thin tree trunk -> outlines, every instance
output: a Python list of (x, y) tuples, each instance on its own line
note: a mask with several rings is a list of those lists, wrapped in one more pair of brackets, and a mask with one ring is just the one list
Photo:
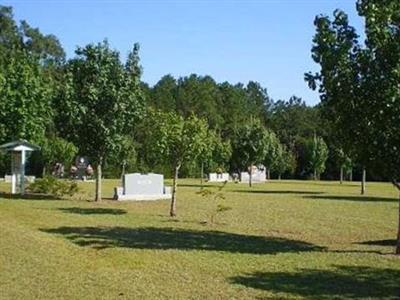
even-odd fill
[(95, 201), (98, 202), (102, 200), (102, 193), (101, 195), (102, 187), (101, 183), (102, 173), (102, 158), (100, 158), (97, 167), (96, 182), (96, 186)]
[(177, 185), (179, 170), (180, 166), (179, 164), (174, 167), (173, 190), (172, 188), (172, 197), (170, 209), (170, 215), (171, 217), (175, 217), (176, 215), (176, 199)]
[(278, 180), (281, 180), (281, 174), (278, 175)]
[(353, 169), (350, 170), (349, 181), (352, 182), (353, 180)]
[[(396, 255), (400, 255), (400, 196), (399, 194), (399, 198), (398, 215), (398, 225), (397, 236), (396, 249), (395, 251)], [(392, 180), (393, 185), (400, 191), (400, 182), (399, 184), (396, 180)]]
[(270, 180), (270, 170), (268, 167), (267, 172), (267, 179)]
[(204, 172), (204, 164), (202, 160), (201, 165), (201, 182), (200, 180), (201, 186), (203, 186), (203, 182)]
[(42, 171), (42, 177), (43, 179), (46, 175), (46, 167), (44, 164)]
[(343, 166), (341, 166), (340, 169), (340, 184), (344, 183), (343, 182)]
[(366, 191), (366, 171), (365, 167), (363, 167), (362, 174), (361, 190), (361, 195), (364, 195)]
[(250, 165), (249, 180), (249, 187), (252, 187), (252, 176), (253, 164)]
[(398, 231), (397, 236), (396, 251), (396, 255), (400, 255), (400, 197), (399, 195), (399, 199), (398, 216)]
[(313, 176), (314, 180), (317, 180), (317, 172), (314, 168), (314, 172)]
[(122, 165), (121, 179), (123, 179), (123, 175), (124, 177), (126, 170), (125, 172), (126, 166), (126, 162), (124, 161)]

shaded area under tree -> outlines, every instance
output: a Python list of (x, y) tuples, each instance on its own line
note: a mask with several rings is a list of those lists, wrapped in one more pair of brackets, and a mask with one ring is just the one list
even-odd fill
[(301, 269), (297, 272), (257, 272), (231, 278), (231, 282), (253, 288), (278, 293), (286, 293), (311, 299), (359, 299), (363, 298), (374, 299), (400, 299), (400, 270), (384, 268), (374, 268), (366, 266), (336, 266), (334, 270)]
[(74, 207), (70, 207), (68, 208), (59, 208), (58, 210), (62, 211), (62, 212), (75, 214), (88, 215), (102, 215), (106, 214), (113, 215), (122, 215), (127, 213), (127, 211), (122, 209), (106, 208), (88, 208)]
[(40, 229), (44, 232), (66, 236), (65, 237), (69, 240), (78, 245), (98, 249), (112, 248), (117, 247), (137, 249), (158, 249), (201, 250), (220, 251), (236, 253), (263, 254), (273, 254), (291, 252), (320, 251), (324, 248), (306, 242), (275, 237), (269, 237), (246, 235), (216, 231), (201, 231), (167, 228), (144, 227), (138, 228), (116, 227), (60, 227), (52, 229)]

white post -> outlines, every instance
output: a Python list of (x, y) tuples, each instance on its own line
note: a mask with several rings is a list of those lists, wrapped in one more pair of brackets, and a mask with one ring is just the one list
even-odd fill
[(16, 174), (12, 173), (11, 176), (11, 194), (16, 194)]
[(22, 150), (21, 153), (21, 157), (20, 174), (20, 191), (21, 195), (23, 195), (25, 191), (25, 166), (26, 154), (25, 150)]
[(13, 152), (11, 154), (11, 194), (16, 194), (17, 190), (16, 192), (17, 179), (16, 177), (15, 162), (15, 156)]

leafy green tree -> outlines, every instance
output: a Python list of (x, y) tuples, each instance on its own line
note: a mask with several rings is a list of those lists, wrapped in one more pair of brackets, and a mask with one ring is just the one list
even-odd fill
[(275, 158), (272, 164), (272, 171), (278, 174), (278, 179), (280, 180), (282, 175), (286, 172), (293, 173), (294, 171), (296, 162), (293, 153), (289, 150), (287, 149), (285, 145), (279, 143), (277, 146)]
[(124, 135), (121, 139), (120, 143), (117, 145), (117, 149), (110, 157), (106, 163), (111, 166), (111, 171), (115, 171), (112, 174), (115, 176), (123, 176), (127, 171), (134, 170), (136, 166), (137, 162), (137, 154), (136, 145), (132, 136), (128, 135)]
[(233, 143), (233, 156), (235, 161), (235, 165), (241, 169), (250, 167), (249, 176), (249, 186), (252, 187), (252, 172), (253, 166), (257, 164), (262, 163), (265, 158), (266, 152), (268, 148), (267, 139), (268, 132), (264, 127), (259, 120), (253, 120), (253, 121), (239, 129), (235, 139)]
[(225, 170), (227, 165), (229, 162), (232, 153), (232, 149), (231, 144), (229, 140), (223, 140), (219, 134), (214, 131), (209, 130), (208, 140), (204, 148), (202, 153), (198, 156), (198, 160), (201, 166), (201, 179), (203, 179), (204, 169), (203, 171), (205, 165), (209, 173), (218, 169)]
[(155, 164), (161, 162), (169, 164), (174, 173), (173, 179), (172, 198), (170, 210), (170, 216), (176, 216), (176, 204), (177, 182), (180, 169), (184, 163), (189, 163), (196, 160), (208, 145), (209, 138), (207, 122), (203, 119), (199, 119), (193, 115), (187, 118), (185, 118), (173, 112), (167, 113), (155, 111), (150, 111), (145, 121), (147, 125), (144, 127), (148, 129), (145, 144), (145, 150), (148, 156), (148, 160)]
[(272, 106), (272, 101), (268, 95), (267, 89), (263, 88), (259, 82), (249, 81), (245, 89), (247, 105), (249, 110), (249, 114), (257, 117), (265, 123), (267, 118), (268, 112)]
[(65, 82), (66, 87), (64, 96), (59, 104), (61, 108), (59, 124), (62, 134), (79, 147), (80, 152), (91, 156), (96, 166), (96, 201), (101, 201), (101, 189), (102, 167), (107, 157), (112, 156), (118, 151), (125, 135), (132, 133), (135, 123), (142, 117), (144, 104), (140, 89), (140, 79), (141, 71), (138, 59), (138, 45), (136, 44), (129, 55), (125, 66), (121, 64), (118, 52), (111, 49), (106, 41), (95, 45), (91, 44), (76, 50), (76, 57), (69, 62)]
[(52, 117), (52, 110), (51, 106), (52, 88), (45, 81), (42, 75), (42, 71), (36, 59), (29, 56), (25, 50), (17, 50), (8, 59), (8, 63), (2, 66), (0, 77), (0, 141), (5, 142), (14, 139), (26, 139), (37, 144), (44, 139), (47, 124), (51, 123)]
[[(44, 162), (45, 168), (53, 167), (56, 163), (61, 163), (64, 165), (68, 165), (72, 163), (78, 152), (78, 148), (73, 144), (61, 138), (57, 137), (52, 137), (50, 138), (46, 138), (43, 143), (41, 148), (41, 152)], [(43, 172), (45, 175), (45, 170)]]
[[(336, 129), (340, 135), (346, 152), (355, 154), (356, 161), (364, 167), (372, 168), (376, 172), (392, 180), (393, 184), (400, 190), (398, 179), (400, 175), (400, 159), (398, 153), (400, 146), (399, 132), (400, 116), (400, 92), (398, 86), (400, 79), (400, 45), (399, 41), (400, 31), (399, 23), (400, 19), (400, 2), (396, 0), (379, 1), (375, 0), (358, 0), (357, 9), (359, 13), (365, 20), (365, 31), (366, 41), (362, 45), (358, 40), (358, 36), (354, 28), (349, 25), (348, 17), (344, 12), (336, 10), (332, 21), (326, 16), (320, 16), (315, 19), (316, 31), (312, 52), (315, 62), (320, 65), (321, 71), (315, 74), (309, 73), (305, 75), (310, 87), (319, 90), (323, 104), (331, 117)], [(396, 253), (400, 255), (400, 207), (399, 210), (399, 222)]]
[(266, 144), (267, 148), (266, 150), (266, 154), (263, 162), (267, 169), (267, 179), (270, 179), (270, 173), (273, 168), (274, 164), (276, 161), (278, 157), (279, 153), (279, 148), (281, 145), (277, 137), (274, 132), (268, 130), (266, 136)]
[(197, 115), (198, 117), (206, 119), (211, 129), (220, 128), (222, 127), (223, 121), (219, 112), (219, 106), (217, 102), (218, 99), (217, 94), (218, 91), (216, 82), (209, 76), (199, 76), (195, 74), (191, 74), (190, 76), (178, 79), (178, 85), (176, 105), (176, 111), (184, 117), (188, 117), (193, 113)]
[(165, 75), (159, 80), (151, 90), (150, 94), (149, 103), (153, 108), (165, 111), (176, 111), (176, 105), (178, 89), (177, 82), (175, 78), (171, 75)]
[(314, 136), (314, 139), (308, 140), (307, 145), (307, 155), (310, 167), (313, 172), (313, 176), (314, 180), (320, 179), (320, 174), (324, 172), (325, 168), (325, 163), (328, 157), (329, 152), (326, 144), (321, 137)]

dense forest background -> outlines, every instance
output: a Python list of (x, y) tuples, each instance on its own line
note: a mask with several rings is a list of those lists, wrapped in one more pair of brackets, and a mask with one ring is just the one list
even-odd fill
[[(109, 156), (105, 163), (103, 173), (105, 177), (119, 177), (124, 167), (126, 171), (163, 172), (168, 178), (172, 171), (168, 165), (154, 164), (147, 160), (144, 145), (147, 130), (151, 130), (146, 119), (146, 111), (159, 110), (166, 112), (174, 112), (185, 117), (193, 115), (207, 120), (209, 127), (216, 132), (225, 142), (233, 141), (239, 129), (255, 120), (259, 120), (269, 130), (275, 133), (282, 145), (291, 153), (290, 165), (281, 177), (304, 179), (311, 178), (313, 172), (308, 155), (307, 147), (316, 136), (321, 137), (328, 146), (329, 153), (322, 179), (338, 179), (340, 170), (344, 163), (344, 155), (336, 141), (332, 126), (319, 105), (309, 107), (304, 100), (294, 95), (289, 99), (273, 99), (269, 97), (267, 88), (255, 81), (244, 83), (217, 82), (210, 76), (194, 74), (178, 78), (168, 75), (163, 76), (153, 87), (140, 80), (142, 70), (139, 63), (139, 46), (135, 43), (132, 53), (128, 56), (125, 70), (129, 69), (130, 83), (138, 81), (138, 85), (127, 84), (124, 88), (132, 88), (126, 91), (126, 97), (134, 97), (135, 107), (125, 108), (140, 111), (141, 118), (137, 118), (132, 129), (126, 136), (125, 150)], [(74, 138), (74, 132), (68, 129), (78, 124), (70, 124), (73, 117), (65, 119), (72, 110), (67, 111), (64, 99), (71, 98), (71, 90), (79, 86), (78, 81), (83, 81), (85, 74), (80, 68), (80, 57), (93, 55), (90, 45), (77, 49), (75, 57), (67, 60), (65, 52), (56, 36), (41, 33), (39, 29), (33, 28), (25, 21), (18, 22), (13, 18), (12, 8), (0, 6), (0, 144), (22, 138), (41, 146), (43, 150), (31, 155), (27, 171), (40, 177), (45, 172), (51, 170), (52, 164), (60, 160), (66, 164), (66, 170), (74, 161), (73, 155), (82, 155), (91, 159), (92, 154), (85, 151), (80, 141)], [(193, 161), (183, 166), (181, 177), (200, 177), (200, 161)], [(352, 161), (347, 157), (350, 162), (346, 167), (345, 175), (359, 180), (361, 171), (356, 161)], [(10, 158), (4, 152), (0, 157), (0, 176), (9, 173), (10, 165)], [(118, 52), (109, 48), (107, 41), (98, 44), (104, 53), (111, 53), (117, 62), (121, 61)], [(237, 172), (233, 154), (222, 166), (226, 171)], [(91, 119), (79, 123), (80, 128), (90, 128)], [(205, 173), (215, 170), (215, 165), (205, 165)], [(383, 180), (369, 171), (368, 178), (374, 180)], [(276, 178), (278, 174), (271, 170), (271, 177)]]

